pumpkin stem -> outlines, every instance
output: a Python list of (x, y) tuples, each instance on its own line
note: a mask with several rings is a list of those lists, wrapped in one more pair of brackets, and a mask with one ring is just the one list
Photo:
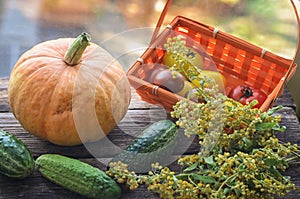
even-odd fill
[(83, 53), (88, 45), (90, 45), (91, 38), (89, 34), (84, 32), (80, 34), (69, 48), (64, 57), (64, 62), (71, 66), (77, 65), (80, 61)]

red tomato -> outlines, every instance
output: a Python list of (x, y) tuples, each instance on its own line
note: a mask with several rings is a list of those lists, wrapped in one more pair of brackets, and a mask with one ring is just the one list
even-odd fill
[(253, 100), (257, 100), (258, 102), (259, 103), (252, 108), (259, 108), (263, 103), (266, 100), (267, 96), (265, 93), (258, 89), (251, 87), (240, 85), (234, 88), (233, 88), (229, 94), (229, 97), (245, 105), (247, 103), (249, 103), (253, 101)]

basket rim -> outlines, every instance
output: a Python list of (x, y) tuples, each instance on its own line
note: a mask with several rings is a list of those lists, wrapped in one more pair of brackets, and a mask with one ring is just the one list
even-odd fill
[[(298, 25), (298, 40), (297, 45), (294, 56), (291, 63), (286, 75), (285, 76), (283, 80), (282, 87), (277, 92), (275, 99), (283, 92), (283, 87), (285, 87), (287, 83), (287, 82), (295, 72), (297, 65), (295, 62), (297, 56), (299, 51), (300, 45), (300, 19), (299, 15), (298, 10), (294, 1), (295, 0), (290, 0), (290, 2), (294, 11), (295, 17), (296, 17), (296, 21)], [(172, 0), (167, 0), (165, 5), (159, 18), (157, 22), (156, 27), (151, 38), (150, 43), (150, 44), (155, 40), (159, 33), (159, 31), (162, 25), (168, 10), (172, 2)]]
[[(205, 33), (209, 36), (213, 36), (217, 39), (219, 39), (228, 43), (237, 45), (244, 48), (240, 48), (257, 56), (271, 61), (276, 63), (280, 63), (278, 62), (279, 58), (282, 62), (279, 62), (288, 65), (292, 64), (290, 62), (294, 60), (295, 58), (292, 59), (283, 57), (283, 56), (278, 55), (274, 52), (270, 51), (265, 48), (252, 43), (245, 40), (236, 36), (219, 29), (213, 26), (208, 25), (204, 23), (196, 21), (190, 18), (179, 15), (177, 15), (169, 24), (171, 27), (176, 26), (183, 21), (189, 21), (192, 25), (199, 26), (199, 25), (205, 29), (207, 29), (207, 31), (203, 33)], [(161, 37), (162, 33), (156, 38)], [(217, 33), (213, 32), (217, 30)], [(229, 40), (230, 37), (230, 42)]]
[[(142, 79), (138, 79), (138, 77), (134, 76), (135, 71), (138, 70), (139, 66), (144, 63), (144, 59), (150, 56), (152, 51), (166, 38), (170, 35), (170, 29), (174, 29), (179, 25), (186, 23), (190, 23), (197, 27), (204, 29), (204, 33), (211, 37), (215, 34), (215, 28), (211, 26), (201, 23), (183, 16), (176, 16), (166, 28), (159, 34), (155, 40), (143, 53), (129, 69), (127, 72), (127, 76), (133, 85), (135, 89), (142, 85), (144, 89), (146, 89), (148, 93), (153, 93), (153, 89), (158, 86), (153, 84)], [(297, 64), (296, 66), (295, 62), (291, 67), (292, 60), (281, 57), (271, 52), (267, 51), (262, 58), (268, 60), (273, 63), (275, 61), (279, 65), (283, 65), (287, 68), (288, 67), (292, 71), (289, 76), (283, 78), (275, 87), (271, 93), (269, 93), (268, 98), (260, 108), (262, 110), (267, 110), (271, 106), (272, 106), (276, 99), (281, 93), (283, 90), (284, 84), (284, 80), (291, 77), (291, 75), (295, 72)], [(232, 42), (239, 46), (237, 48), (245, 45), (244, 50), (248, 52), (250, 50), (255, 55), (259, 56), (263, 48), (257, 46), (251, 43), (229, 34), (223, 31), (217, 31), (219, 32), (215, 35), (215, 39), (223, 39), (228, 40), (231, 46)], [(159, 93), (160, 97), (163, 90), (163, 96), (167, 96), (169, 94), (170, 98), (175, 98), (179, 99), (181, 96), (178, 95), (165, 90), (163, 88), (159, 88), (160, 93), (156, 91), (155, 94)]]

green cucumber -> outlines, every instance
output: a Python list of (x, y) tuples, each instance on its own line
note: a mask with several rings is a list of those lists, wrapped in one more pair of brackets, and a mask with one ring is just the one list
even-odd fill
[(121, 190), (117, 183), (111, 178), (103, 171), (79, 160), (71, 158), (56, 154), (45, 154), (40, 156), (36, 160), (36, 164), (39, 171), (45, 178), (71, 191), (75, 192), (88, 198), (101, 199), (112, 199), (119, 198), (121, 194)]
[(3, 130), (0, 130), (0, 173), (9, 177), (14, 178), (20, 179), (24, 178), (28, 176), (34, 171), (35, 163), (35, 162), (30, 152), (26, 146), (22, 141), (12, 134), (9, 133)]
[(154, 123), (149, 126), (136, 138), (127, 146), (127, 148), (120, 153), (111, 160), (111, 162), (116, 162), (120, 161), (128, 165), (128, 169), (140, 173), (147, 172), (151, 168), (151, 164), (158, 162), (162, 164), (167, 163), (172, 160), (172, 154), (173, 150), (176, 145), (176, 137), (178, 133), (178, 128), (175, 123), (170, 120), (161, 120)]

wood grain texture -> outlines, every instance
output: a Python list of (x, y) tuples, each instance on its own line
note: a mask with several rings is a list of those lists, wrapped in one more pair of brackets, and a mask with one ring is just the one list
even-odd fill
[[(7, 96), (7, 92), (8, 78), (0, 78), (0, 128), (8, 131), (14, 134), (26, 144), (35, 158), (42, 154), (49, 153), (55, 153), (76, 158), (104, 170), (107, 168), (107, 162), (115, 155), (119, 152), (116, 148), (121, 149), (125, 148), (135, 136), (139, 134), (142, 130), (155, 121), (163, 119), (171, 119), (168, 114), (164, 110), (157, 106), (149, 104), (140, 100), (139, 96), (132, 89), (132, 100), (128, 112), (118, 125), (107, 137), (109, 142), (113, 143), (114, 147), (107, 145), (102, 141), (96, 142), (86, 146), (82, 145), (71, 147), (61, 147), (35, 137), (22, 128), (22, 127), (10, 111)], [(43, 178), (37, 170), (32, 175), (23, 180), (14, 180), (0, 175), (0, 199), (13, 199), (17, 198), (34, 199), (40, 198), (63, 199), (67, 198), (78, 199), (85, 198), (77, 194), (71, 192)], [(289, 93), (286, 90), (281, 97), (277, 100), (276, 105), (283, 105), (282, 109), (275, 114), (282, 116), (281, 125), (287, 126), (287, 130), (283, 133), (278, 133), (278, 137), (282, 140), (292, 142), (300, 145), (300, 127), (299, 122), (295, 114), (295, 106)], [(131, 191), (121, 184), (122, 192), (122, 199), (160, 198), (155, 194), (147, 191), (146, 187), (142, 186), (136, 190)], [(178, 144), (178, 150), (174, 152), (174, 156), (196, 153), (199, 149), (196, 138), (192, 138), (183, 144)], [(291, 166), (284, 174), (292, 177), (292, 181), (300, 188), (300, 167)], [(281, 198), (289, 199), (300, 198), (300, 194), (296, 191), (294, 191)], [(96, 155), (89, 149), (98, 147), (100, 151)], [(168, 166), (178, 171), (178, 167), (175, 162)]]

